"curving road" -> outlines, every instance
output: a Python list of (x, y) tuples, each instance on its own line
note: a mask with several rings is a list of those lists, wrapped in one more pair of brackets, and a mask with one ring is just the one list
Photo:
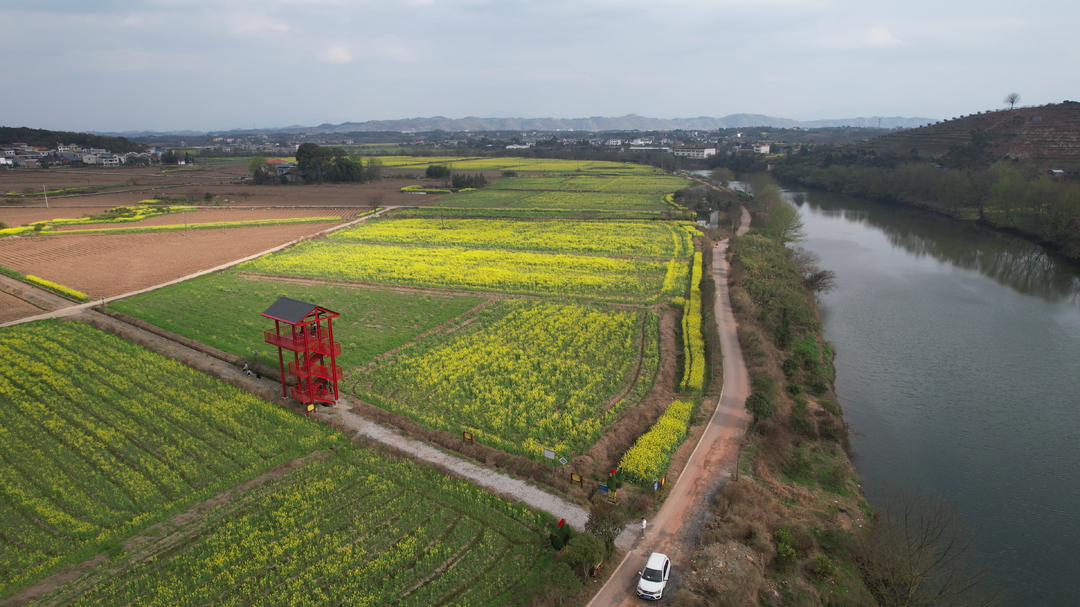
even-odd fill
[[(749, 419), (743, 404), (749, 393), (750, 382), (738, 339), (728, 291), (728, 264), (726, 258), (728, 241), (724, 240), (713, 249), (713, 275), (716, 285), (715, 311), (722, 350), (724, 382), (718, 405), (690, 459), (660, 510), (649, 523), (645, 537), (637, 542), (590, 603), (588, 607), (606, 607), (641, 604), (635, 592), (638, 575), (651, 552), (662, 552), (672, 559), (672, 577), (664, 598), (671, 599), (683, 569), (696, 546), (699, 533), (711, 499), (733, 472), (738, 446)], [(744, 209), (737, 235), (745, 234), (749, 230), (750, 214)]]

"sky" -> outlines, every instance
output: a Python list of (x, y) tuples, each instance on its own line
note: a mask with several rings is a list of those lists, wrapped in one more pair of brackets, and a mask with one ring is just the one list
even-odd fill
[(1002, 107), (1005, 94), (1019, 92), (1021, 106), (1080, 99), (1080, 50), (1074, 29), (1080, 15), (1080, 2), (1071, 1), (861, 0), (357, 0), (11, 1), (0, 1), (0, 125), (84, 131), (221, 130), (439, 116), (576, 118), (636, 114), (660, 119), (752, 113), (803, 120), (873, 116), (945, 118)]

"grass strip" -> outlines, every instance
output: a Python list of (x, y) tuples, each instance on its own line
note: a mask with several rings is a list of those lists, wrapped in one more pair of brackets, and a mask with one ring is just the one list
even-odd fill
[(341, 221), (341, 216), (325, 216), (304, 218), (253, 220), (230, 222), (219, 222), (192, 224), (174, 224), (158, 226), (127, 228), (98, 228), (47, 232), (52, 235), (99, 233), (129, 233), (152, 232), (192, 229), (208, 229), (228, 227), (249, 227), (296, 224), (334, 222)]

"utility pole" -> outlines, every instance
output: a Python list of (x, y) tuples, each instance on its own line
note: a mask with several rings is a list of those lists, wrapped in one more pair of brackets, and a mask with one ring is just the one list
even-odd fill
[(43, 193), (45, 197), (46, 207), (49, 208), (49, 204), (48, 200), (46, 187), (44, 183), (43, 186)]

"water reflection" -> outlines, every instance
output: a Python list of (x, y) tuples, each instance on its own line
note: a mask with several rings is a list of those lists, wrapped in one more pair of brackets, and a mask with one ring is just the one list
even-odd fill
[(883, 233), (891, 244), (918, 257), (928, 257), (968, 270), (973, 270), (1021, 293), (1036, 296), (1051, 302), (1080, 303), (1080, 268), (1074, 263), (1025, 240), (976, 226), (966, 225), (918, 211), (881, 205), (830, 193), (784, 191), (786, 198), (804, 211), (830, 218), (841, 218), (846, 221), (875, 229)]

